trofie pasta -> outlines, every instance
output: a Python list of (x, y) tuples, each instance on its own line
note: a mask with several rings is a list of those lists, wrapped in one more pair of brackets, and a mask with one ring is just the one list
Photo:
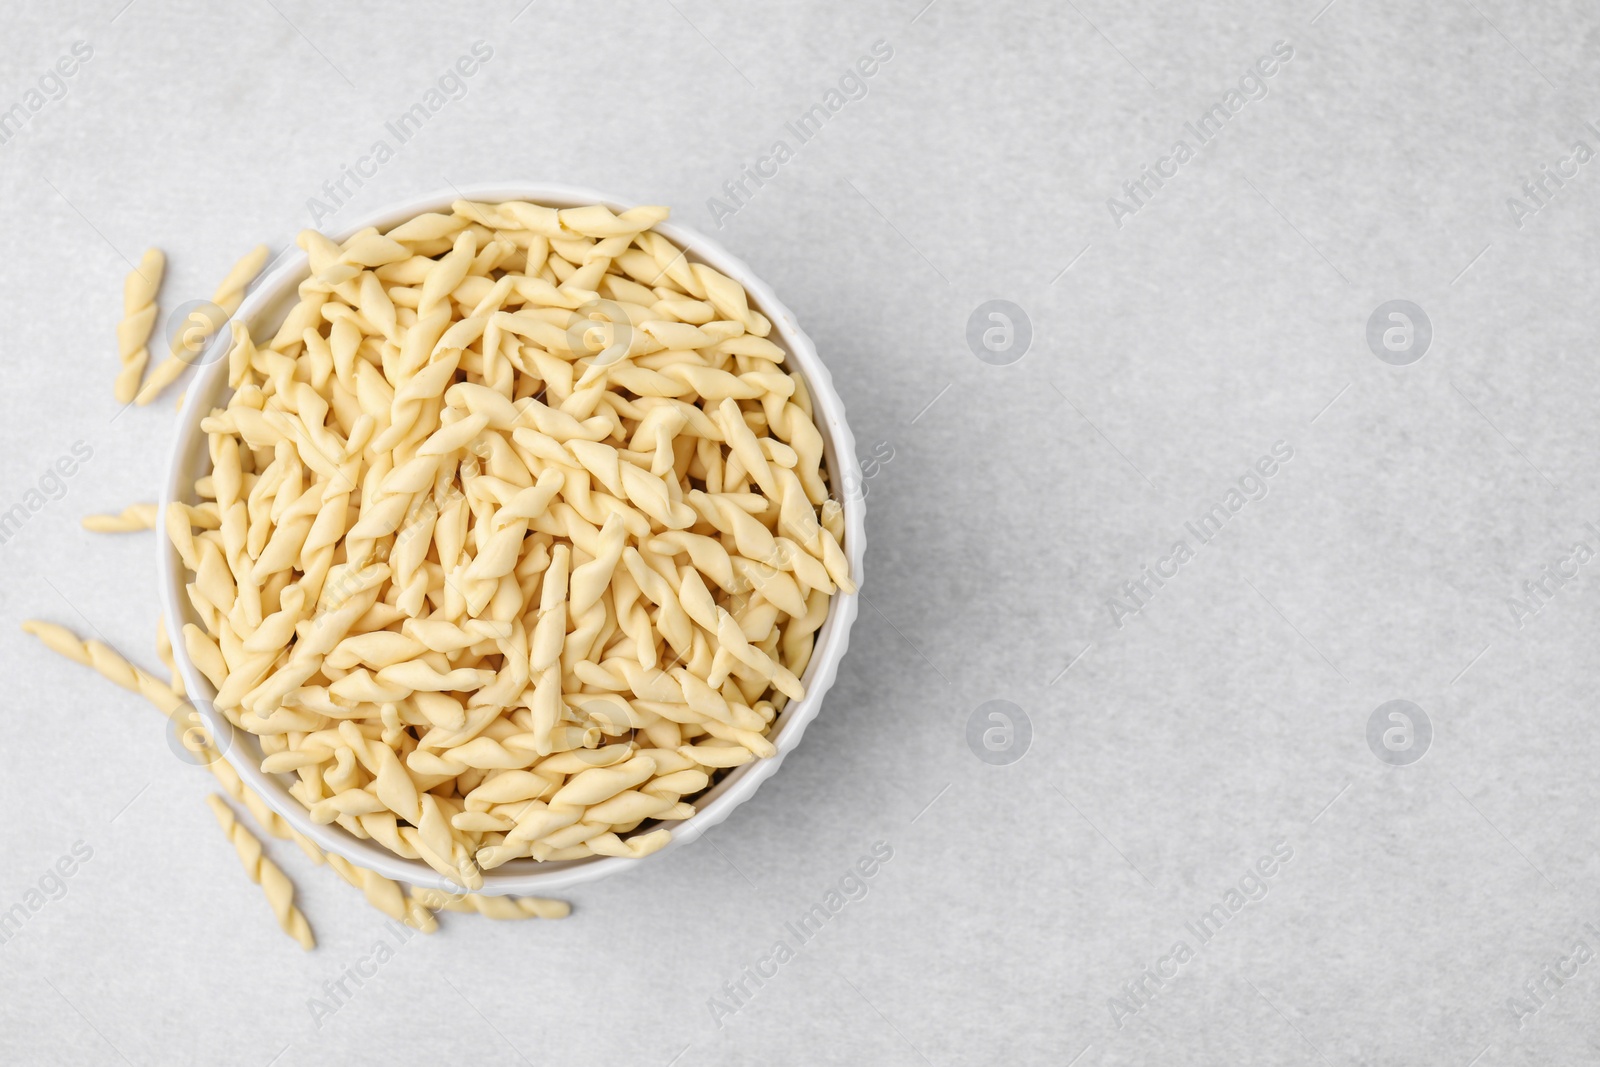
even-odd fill
[(259, 840), (241, 825), (232, 810), (220, 796), (211, 793), (206, 799), (223, 831), (235, 848), (247, 875), (260, 885), (281, 927), (307, 951), (315, 947), (315, 941), (306, 918), (293, 903), (294, 886), (278, 867), (264, 854)]
[(438, 890), (424, 887), (416, 890), (415, 899), (427, 908), (460, 912), (475, 912), (489, 918), (503, 920), (529, 918), (562, 918), (570, 913), (570, 906), (564, 902), (533, 897), (514, 898), (501, 896), (495, 897), (473, 894), (448, 895)]
[(169, 717), (185, 707), (185, 701), (165, 683), (130, 663), (113, 649), (98, 640), (83, 641), (62, 626), (37, 620), (27, 620), (22, 625), (22, 629), (36, 637), (54, 652), (93, 669), (112, 682), (143, 696)]
[(213, 321), (219, 308), (224, 318), (232, 315), (242, 302), (246, 288), (267, 263), (270, 253), (266, 246), (257, 246), (236, 263), (218, 286), (212, 298), (213, 308), (205, 315), (196, 314), (196, 321), (179, 332), (172, 340), (168, 357), (154, 368), (135, 398), (136, 405), (146, 405), (175, 381), (195, 360), (210, 337), (223, 325), (223, 321)]
[(413, 926), (426, 933), (437, 932), (438, 925), (430, 910), (407, 897), (398, 884), (374, 872), (358, 867), (336, 854), (324, 854), (323, 860), (350, 885), (362, 891), (369, 903), (390, 917)]
[[(339, 245), (311, 230), (299, 237), (311, 264), (296, 305), (270, 337), (234, 321), (227, 368), (231, 397), (205, 417), (211, 471), (164, 517), (197, 619), (181, 635), (191, 659), (217, 689), (217, 710), (261, 742), (264, 772), (294, 776), (291, 792), (319, 823), (334, 823), (475, 890), (484, 871), (512, 860), (646, 855), (660, 848), (720, 771), (776, 752), (766, 733), (787, 702), (805, 695), (800, 681), (835, 591), (854, 591), (809, 394), (740, 284), (686, 255), (654, 229), (667, 210), (461, 202), (382, 232), (368, 228)], [(461, 896), (445, 904), (420, 891), (411, 901), (500, 917), (565, 914), (561, 903)], [(398, 890), (340, 871), (386, 913), (412, 921)]]
[(138, 267), (129, 273), (124, 284), (124, 317), (117, 329), (121, 368), (115, 382), (115, 396), (118, 403), (126, 404), (134, 400), (149, 357), (147, 343), (154, 327), (157, 311), (155, 300), (164, 273), (165, 259), (161, 250), (152, 248), (145, 252)]
[(159, 509), (155, 504), (142, 503), (131, 505), (118, 514), (95, 514), (84, 517), (81, 522), (84, 528), (93, 532), (110, 533), (132, 532), (155, 528)]

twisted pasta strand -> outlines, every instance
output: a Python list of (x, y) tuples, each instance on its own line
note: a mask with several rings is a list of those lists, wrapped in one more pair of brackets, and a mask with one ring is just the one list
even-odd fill
[(438, 924), (427, 907), (414, 897), (407, 897), (399, 884), (379, 874), (351, 863), (335, 853), (325, 853), (324, 857), (328, 865), (351, 886), (362, 891), (368, 903), (391, 918), (405, 923), (425, 933), (437, 932)]
[(132, 664), (108, 646), (96, 640), (83, 641), (64, 627), (39, 620), (27, 620), (21, 625), (24, 631), (35, 636), (51, 650), (80, 664), (90, 667), (112, 682), (143, 696), (169, 717), (187, 704), (171, 687)]
[(444, 910), (460, 913), (476, 913), (496, 920), (514, 920), (530, 918), (557, 919), (568, 917), (571, 910), (570, 904), (558, 900), (534, 897), (487, 896), (479, 894), (450, 894), (428, 887), (416, 887), (411, 894), (414, 900), (435, 911)]
[[(207, 320), (199, 331), (182, 331), (173, 339), (169, 356), (153, 370), (134, 399), (139, 406), (147, 405), (176, 380), (192, 362), (206, 342), (224, 324), (220, 321), (214, 322)], [(235, 263), (214, 292), (212, 302), (227, 316), (231, 316), (242, 303), (245, 290), (266, 263), (270, 253), (265, 245), (256, 247)]]
[(260, 885), (282, 929), (308, 951), (315, 947), (315, 941), (306, 918), (294, 904), (294, 887), (286, 875), (264, 854), (260, 841), (241, 825), (233, 811), (218, 794), (209, 794), (206, 800), (224, 833), (234, 847), (248, 878)]
[(121, 368), (116, 378), (114, 390), (117, 402), (126, 404), (134, 400), (149, 358), (148, 341), (153, 330), (158, 311), (155, 301), (164, 272), (165, 258), (159, 249), (151, 248), (145, 252), (138, 267), (127, 276), (124, 286), (124, 315), (117, 328), (117, 333)]
[[(100, 643), (82, 641), (62, 626), (29, 619), (21, 628), (37, 637), (51, 650), (76, 662), (94, 669), (110, 680), (138, 693), (169, 718), (188, 707), (181, 694), (181, 681), (174, 671), (174, 685), (165, 686)], [(244, 805), (264, 831), (275, 837), (294, 840), (315, 863), (323, 863), (322, 853), (313, 843), (294, 830), (255, 793), (248, 788), (215, 748), (207, 744), (197, 753), (219, 783), (235, 800)], [(166, 643), (164, 622), (159, 622), (158, 635), (162, 643)], [(161, 656), (171, 667), (169, 643), (168, 654)]]
[(110, 533), (135, 532), (155, 528), (158, 516), (158, 505), (151, 503), (138, 503), (129, 506), (117, 514), (91, 514), (82, 519), (82, 526), (91, 532)]

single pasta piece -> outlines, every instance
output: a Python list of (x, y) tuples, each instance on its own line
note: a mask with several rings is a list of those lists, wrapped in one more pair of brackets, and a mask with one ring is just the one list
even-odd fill
[[(169, 718), (193, 709), (182, 697), (181, 682), (174, 669), (172, 686), (167, 686), (133, 665), (99, 642), (84, 642), (63, 627), (38, 620), (28, 620), (22, 624), (23, 630), (38, 637), (51, 650), (85, 666), (89, 666), (116, 683), (138, 693)], [(248, 809), (265, 831), (276, 837), (293, 838), (316, 863), (322, 863), (322, 855), (315, 845), (296, 832), (249, 789), (215, 749), (206, 744), (197, 754), (229, 794)], [(158, 643), (167, 649), (160, 655), (169, 668), (175, 668), (166, 639), (164, 621), (158, 620)]]
[(570, 905), (563, 901), (533, 897), (488, 896), (479, 894), (448, 894), (434, 888), (418, 887), (413, 890), (413, 899), (436, 911), (441, 910), (463, 913), (475, 913), (497, 920), (513, 920), (529, 918), (558, 919), (567, 917), (571, 910)]
[(154, 528), (158, 517), (158, 505), (151, 503), (137, 503), (129, 506), (117, 514), (92, 514), (82, 518), (82, 526), (91, 532), (108, 533), (135, 532)]
[[(199, 354), (204, 345), (224, 323), (207, 319), (192, 329), (183, 329), (173, 338), (169, 356), (154, 368), (135, 398), (137, 405), (146, 405), (173, 383)], [(226, 316), (231, 316), (242, 303), (246, 288), (259, 273), (269, 258), (269, 249), (263, 245), (255, 248), (236, 263), (218, 286), (211, 300)]]
[(169, 717), (188, 705), (170, 686), (130, 663), (113, 649), (99, 641), (83, 641), (64, 627), (39, 620), (26, 620), (21, 629), (39, 638), (49, 649), (78, 663), (90, 667), (114, 683), (142, 695)]
[(121, 367), (115, 382), (115, 398), (120, 403), (126, 404), (134, 400), (149, 358), (148, 343), (159, 310), (155, 302), (164, 271), (165, 261), (163, 252), (152, 247), (145, 252), (138, 266), (127, 276), (124, 286), (124, 314), (117, 331)]
[(425, 933), (437, 932), (438, 924), (431, 911), (415, 897), (407, 897), (399, 884), (375, 872), (358, 866), (333, 853), (326, 853), (325, 858), (328, 865), (351, 886), (362, 891), (368, 903), (391, 918), (405, 923)]
[(265, 856), (260, 841), (239, 823), (233, 811), (219, 795), (214, 793), (207, 796), (207, 802), (223, 831), (233, 845), (248, 876), (261, 887), (282, 929), (308, 951), (315, 947), (315, 941), (306, 918), (293, 903), (294, 888), (287, 876)]

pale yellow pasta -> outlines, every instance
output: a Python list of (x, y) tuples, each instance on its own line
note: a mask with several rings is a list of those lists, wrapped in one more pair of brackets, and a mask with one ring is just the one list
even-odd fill
[[(198, 623), (184, 626), (184, 644), (231, 723), (261, 739), (264, 772), (293, 776), (289, 790), (313, 818), (429, 866), (470, 891), (483, 885), (482, 871), (516, 859), (639, 858), (663, 847), (717, 774), (777, 751), (767, 735), (787, 702), (805, 696), (801, 678), (834, 593), (854, 590), (808, 393), (741, 286), (652, 231), (666, 209), (460, 203), (381, 233), (367, 229), (340, 245), (309, 230), (300, 237), (311, 267), (296, 305), (272, 337), (254, 337), (237, 321), (227, 359), (231, 397), (203, 417), (212, 469), (165, 518)], [(387, 915), (407, 917), (396, 888), (327, 857)], [(453, 905), (503, 917), (522, 905), (471, 902)]]
[(233, 811), (218, 794), (209, 794), (206, 800), (223, 831), (233, 845), (248, 878), (260, 885), (282, 929), (308, 951), (315, 947), (315, 941), (306, 918), (294, 904), (294, 888), (287, 876), (264, 854), (260, 841), (239, 823)]
[(120, 403), (126, 404), (134, 400), (149, 358), (148, 345), (158, 312), (156, 301), (165, 267), (165, 257), (159, 249), (151, 248), (144, 253), (138, 266), (125, 279), (123, 318), (117, 328), (118, 343), (121, 366), (115, 382), (115, 398)]
[[(179, 331), (172, 341), (169, 356), (153, 369), (134, 400), (139, 405), (146, 405), (173, 383), (194, 361), (209, 338), (223, 325), (223, 321), (212, 321), (214, 311), (204, 321)], [(214, 292), (211, 302), (226, 316), (231, 316), (242, 303), (245, 290), (265, 265), (271, 253), (265, 246), (257, 246), (235, 263)]]
[(22, 625), (23, 630), (33, 635), (53, 651), (80, 664), (90, 667), (118, 685), (142, 695), (169, 717), (189, 705), (170, 686), (130, 663), (113, 649), (99, 641), (83, 640), (59, 625), (37, 620), (27, 620)]
[(108, 533), (133, 532), (151, 529), (155, 527), (158, 516), (158, 506), (152, 503), (140, 503), (129, 506), (117, 514), (92, 514), (83, 518), (82, 523), (84, 528), (93, 532)]
[(368, 903), (391, 918), (412, 926), (425, 933), (435, 933), (439, 926), (428, 908), (415, 898), (407, 896), (399, 884), (372, 871), (356, 866), (337, 854), (328, 853), (324, 854), (327, 864), (350, 885), (362, 891)]
[(436, 889), (420, 887), (414, 891), (413, 899), (423, 907), (439, 910), (468, 913), (474, 912), (492, 919), (511, 920), (530, 918), (553, 919), (564, 918), (570, 914), (570, 905), (563, 901), (533, 897), (487, 896), (476, 894), (448, 894)]

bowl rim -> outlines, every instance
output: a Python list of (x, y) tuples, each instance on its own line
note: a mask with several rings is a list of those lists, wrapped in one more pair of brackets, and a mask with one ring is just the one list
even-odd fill
[[(859, 606), (859, 594), (837, 590), (804, 674), (806, 698), (787, 704), (769, 735), (777, 754), (734, 768), (707, 791), (694, 816), (673, 825), (670, 844), (644, 859), (593, 857), (569, 861), (516, 860), (483, 873), (482, 895), (536, 895), (569, 888), (628, 870), (653, 857), (697, 840), (753, 795), (798, 745), (835, 680)], [(467, 892), (422, 861), (402, 858), (373, 841), (359, 839), (336, 823), (317, 825), (276, 776), (266, 775), (249, 755), (258, 748), (251, 734), (236, 730), (210, 705), (217, 691), (193, 663), (181, 634), (184, 622), (199, 622), (182, 591), (184, 571), (161, 521), (157, 531), (159, 593), (175, 662), (189, 694), (185, 699), (216, 736), (239, 735), (222, 754), (244, 783), (291, 826), (321, 848), (403, 884)], [(774, 333), (788, 351), (787, 365), (804, 377), (825, 446), (825, 463), (845, 520), (844, 551), (859, 589), (865, 554), (865, 496), (860, 491), (855, 442), (829, 371), (792, 312), (744, 261), (695, 229), (668, 221), (653, 227), (690, 255), (743, 285), (753, 305), (772, 321)], [(589, 188), (544, 182), (502, 181), (451, 187), (395, 202), (365, 214), (329, 237), (340, 242), (366, 227), (388, 228), (428, 211), (447, 211), (460, 199), (484, 203), (524, 200), (555, 207), (602, 204), (619, 213), (639, 203)], [(232, 340), (225, 328), (209, 343), (186, 390), (159, 500), (163, 518), (173, 501), (189, 499), (195, 471), (208, 465), (193, 458), (205, 439), (199, 424), (226, 388), (224, 353)], [(309, 272), (308, 254), (291, 244), (292, 251), (256, 280), (232, 318), (248, 322), (290, 295)]]

